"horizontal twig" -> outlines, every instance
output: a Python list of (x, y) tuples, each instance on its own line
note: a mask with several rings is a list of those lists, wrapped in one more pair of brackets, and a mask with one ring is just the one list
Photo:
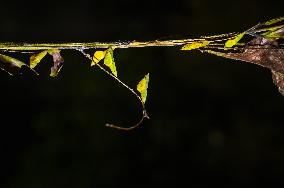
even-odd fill
[(0, 50), (7, 51), (36, 51), (40, 50), (57, 49), (63, 50), (68, 49), (88, 49), (105, 48), (109, 48), (110, 46), (114, 48), (129, 48), (150, 47), (160, 47), (179, 46), (187, 44), (193, 42), (207, 40), (205, 39), (184, 39), (180, 40), (174, 40), (158, 41), (158, 40), (143, 42), (134, 41), (130, 42), (102, 42), (80, 43), (14, 43), (12, 42), (0, 43)]

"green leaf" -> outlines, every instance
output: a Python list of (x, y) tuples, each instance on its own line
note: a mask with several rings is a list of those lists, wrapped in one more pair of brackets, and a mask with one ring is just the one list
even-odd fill
[(265, 38), (275, 40), (279, 39), (280, 38), (284, 39), (284, 25), (279, 25), (281, 26), (272, 27), (274, 28), (269, 28), (269, 31), (265, 32), (266, 33), (260, 34)]
[(43, 51), (37, 54), (35, 54), (30, 57), (30, 68), (32, 68), (36, 67), (39, 62), (40, 64), (40, 62), (46, 55), (48, 51)]
[(149, 80), (149, 73), (146, 75), (145, 75), (143, 79), (139, 82), (137, 86), (137, 90), (139, 91), (141, 95), (141, 99), (144, 104), (145, 104), (147, 96), (147, 92)]
[(225, 44), (225, 48), (229, 48), (234, 46), (235, 45), (242, 39), (246, 32), (243, 32), (237, 35), (232, 39), (227, 40)]
[(96, 51), (93, 56), (93, 60), (91, 64), (91, 66), (94, 66), (98, 63), (103, 59), (104, 59), (106, 52), (107, 51)]
[(276, 23), (280, 22), (284, 20), (284, 17), (279, 17), (281, 18), (276, 18), (268, 21), (263, 24), (265, 25), (272, 25)]
[(51, 68), (51, 71), (50, 76), (52, 77), (56, 77), (60, 71), (63, 65), (64, 60), (61, 55), (60, 52), (60, 50), (49, 50), (48, 52), (51, 56), (52, 54), (54, 64)]
[(196, 49), (207, 46), (207, 44), (208, 46), (210, 42), (208, 41), (199, 41), (191, 43), (185, 45), (180, 49), (183, 50), (191, 50)]
[(104, 64), (108, 67), (109, 67), (113, 75), (117, 77), (117, 72), (114, 59), (113, 54), (113, 50), (111, 47), (107, 49), (105, 55), (104, 60)]

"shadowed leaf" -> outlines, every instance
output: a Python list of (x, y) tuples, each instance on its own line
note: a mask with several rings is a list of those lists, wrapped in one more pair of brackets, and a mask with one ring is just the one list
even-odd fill
[[(8, 67), (12, 69), (19, 69), (23, 67), (21, 66), (26, 66), (28, 67), (25, 63), (19, 60), (6, 55), (0, 54), (0, 61), (3, 62), (6, 67)], [(12, 75), (14, 74), (10, 72), (10, 71), (3, 68), (0, 68), (3, 70), (7, 72), (8, 74)]]
[(20, 68), (23, 66), (27, 66), (25, 63), (19, 60), (6, 55), (0, 54), (0, 59), (3, 63), (10, 64), (12, 66)]

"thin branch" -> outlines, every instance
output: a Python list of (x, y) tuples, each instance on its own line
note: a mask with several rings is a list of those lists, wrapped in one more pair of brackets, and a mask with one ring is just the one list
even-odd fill
[[(132, 48), (155, 47), (167, 47), (182, 46), (188, 44), (202, 41), (206, 41), (210, 43), (209, 46), (214, 45), (224, 45), (223, 42), (236, 36), (236, 33), (231, 33), (227, 34), (223, 34), (210, 36), (204, 36), (198, 39), (190, 39), (170, 40), (166, 40), (160, 41), (161, 40), (146, 41), (142, 42), (138, 41), (112, 42), (101, 42), (79, 43), (18, 43), (10, 42), (0, 43), (0, 51), (13, 52), (29, 53), (33, 51), (49, 50), (53, 49), (66, 50), (76, 50), (80, 49), (84, 50), (91, 49), (106, 49), (111, 46), (114, 48)], [(281, 49), (283, 47), (281, 43), (280, 45)], [(243, 44), (239, 44), (237, 45), (244, 46)]]
[[(96, 64), (101, 70), (110, 76), (118, 82), (123, 86), (126, 88), (136, 96), (140, 102), (141, 106), (142, 104), (143, 113), (141, 118), (138, 123), (129, 127), (123, 127), (112, 124), (107, 123), (106, 126), (109, 127), (121, 130), (128, 131), (133, 129), (139, 126), (144, 120), (145, 119), (150, 119), (147, 113), (145, 105), (142, 100), (142, 99), (135, 91), (122, 81), (118, 78), (112, 74), (104, 68), (98, 63), (99, 64)], [(89, 54), (84, 52), (84, 50), (80, 49), (75, 49), (81, 52), (85, 57), (92, 61), (94, 61), (93, 60)]]
[[(78, 50), (92, 62), (93, 58), (89, 54), (84, 51), (89, 49), (130, 48), (155, 47), (175, 47), (184, 46), (181, 50), (188, 50), (197, 49), (201, 51), (231, 59), (240, 60), (256, 64), (271, 69), (273, 76), (274, 83), (278, 86), (279, 90), (283, 95), (284, 87), (284, 74), (283, 59), (284, 49), (283, 41), (277, 39), (283, 39), (284, 29), (284, 24), (278, 24), (284, 22), (284, 16), (255, 26), (243, 32), (223, 34), (210, 36), (203, 36), (197, 39), (164, 40), (142, 41), (106, 42), (73, 43), (16, 43), (10, 42), (0, 43), (0, 51), (7, 52), (34, 53), (38, 51), (55, 50)], [(142, 117), (137, 124), (126, 128), (111, 124), (106, 124), (106, 126), (127, 131), (135, 128), (141, 124), (144, 119), (149, 119), (146, 110), (144, 102), (140, 96), (130, 87), (113, 74), (98, 63), (95, 65), (119, 83), (126, 88), (138, 98), (141, 104), (143, 111)], [(239, 43), (239, 41), (245, 34), (255, 37), (246, 43)], [(6, 61), (19, 68), (22, 66), (17, 65), (17, 60), (11, 58)], [(42, 57), (38, 57), (39, 61), (43, 58)]]
[(73, 50), (81, 49), (85, 50), (86, 49), (94, 49), (99, 48), (103, 49), (103, 48), (107, 49), (111, 46), (114, 48), (131, 48), (152, 47), (160, 47), (179, 46), (198, 41), (209, 41), (211, 40), (201, 39), (182, 39), (180, 40), (170, 40), (160, 41), (158, 40), (142, 42), (135, 41), (123, 42), (103, 42), (81, 43), (11, 43), (0, 43), (0, 50), (11, 52), (22, 51), (36, 51), (53, 49), (66, 50), (75, 49)]

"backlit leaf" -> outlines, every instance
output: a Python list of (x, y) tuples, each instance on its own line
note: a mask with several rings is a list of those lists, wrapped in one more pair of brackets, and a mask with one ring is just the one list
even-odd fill
[(104, 63), (107, 67), (109, 67), (113, 75), (117, 77), (117, 72), (114, 59), (113, 54), (113, 50), (111, 47), (107, 49), (105, 54)]
[(180, 49), (182, 50), (191, 50), (196, 49), (207, 46), (210, 42), (208, 41), (199, 41), (191, 43), (185, 45)]
[(96, 51), (93, 56), (93, 60), (91, 64), (91, 66), (93, 66), (100, 62), (103, 58), (104, 59), (106, 52), (104, 51)]
[(139, 82), (137, 86), (137, 90), (139, 91), (141, 95), (141, 99), (144, 104), (146, 101), (147, 96), (147, 92), (149, 80), (149, 72), (146, 76), (145, 74), (145, 77)]
[(229, 48), (234, 46), (235, 45), (242, 39), (245, 34), (245, 32), (244, 32), (242, 33), (241, 33), (237, 35), (232, 39), (227, 40), (225, 44), (225, 48)]
[(32, 55), (30, 58), (30, 68), (32, 68), (36, 67), (38, 63), (40, 63), (41, 60), (46, 56), (47, 52), (48, 51), (43, 51), (37, 54)]

